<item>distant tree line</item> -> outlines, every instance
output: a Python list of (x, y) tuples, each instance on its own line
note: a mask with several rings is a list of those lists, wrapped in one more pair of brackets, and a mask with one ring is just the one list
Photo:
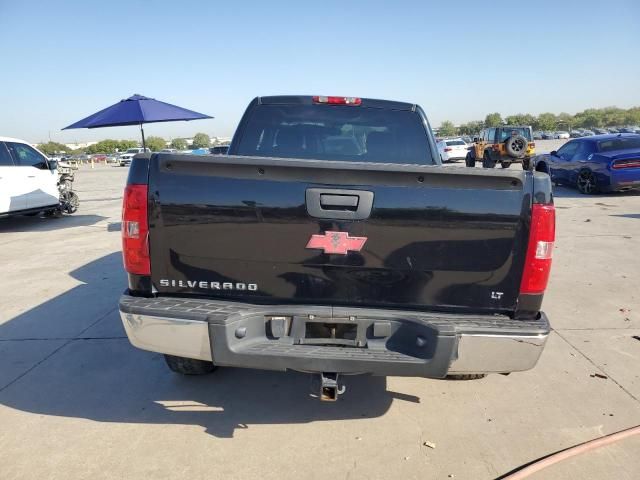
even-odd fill
[[(47, 155), (62, 154), (78, 154), (82, 153), (91, 154), (110, 154), (125, 151), (130, 148), (140, 147), (141, 143), (134, 140), (122, 140), (106, 139), (84, 148), (73, 150), (61, 143), (51, 141), (39, 144), (38, 148)], [(170, 148), (181, 150), (203, 148), (209, 147), (211, 143), (210, 137), (204, 133), (196, 133), (191, 144), (182, 138), (176, 138), (170, 141)], [(157, 136), (151, 136), (145, 139), (146, 146), (153, 151), (159, 151), (166, 148), (167, 142), (164, 138)]]
[(534, 130), (552, 130), (561, 129), (609, 127), (629, 125), (640, 125), (640, 107), (634, 107), (627, 109), (623, 109), (615, 107), (597, 108), (588, 109), (573, 115), (566, 113), (555, 114), (548, 112), (542, 113), (536, 116), (529, 114), (517, 114), (504, 117), (498, 112), (488, 114), (483, 121), (473, 121), (465, 123), (457, 127), (450, 121), (446, 120), (442, 122), (438, 134), (442, 136), (465, 135), (473, 135), (477, 133), (483, 128), (505, 125), (531, 125)]

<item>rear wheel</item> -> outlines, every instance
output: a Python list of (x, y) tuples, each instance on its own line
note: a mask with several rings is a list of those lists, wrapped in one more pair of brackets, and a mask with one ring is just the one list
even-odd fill
[(475, 165), (476, 161), (475, 156), (470, 153), (467, 153), (465, 160), (465, 163), (467, 167), (475, 167)]
[(496, 161), (492, 160), (488, 152), (485, 152), (483, 158), (483, 168), (494, 168)]
[(164, 354), (164, 357), (168, 367), (174, 372), (186, 375), (201, 375), (209, 373), (215, 370), (216, 368), (212, 362)]
[(577, 182), (577, 187), (581, 194), (589, 195), (595, 193), (597, 189), (596, 180), (595, 175), (589, 170), (584, 169), (580, 171), (578, 175)]

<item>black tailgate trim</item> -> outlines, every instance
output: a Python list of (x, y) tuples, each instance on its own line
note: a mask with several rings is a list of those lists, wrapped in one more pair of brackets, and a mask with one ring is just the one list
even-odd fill
[(157, 160), (160, 173), (191, 175), (289, 182), (308, 182), (312, 173), (313, 183), (323, 183), (335, 185), (384, 185), (388, 186), (409, 185), (436, 188), (521, 190), (527, 176), (532, 176), (531, 172), (513, 170), (484, 170), (478, 169), (448, 168), (437, 165), (426, 165), (335, 161), (304, 159), (284, 159), (280, 158), (219, 155), (197, 155), (153, 154)]

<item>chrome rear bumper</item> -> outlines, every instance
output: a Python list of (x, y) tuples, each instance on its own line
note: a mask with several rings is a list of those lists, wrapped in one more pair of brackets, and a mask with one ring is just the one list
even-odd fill
[[(368, 373), (380, 375), (418, 376), (440, 378), (448, 374), (505, 373), (528, 370), (535, 366), (544, 348), (550, 328), (546, 315), (531, 321), (512, 320), (507, 317), (428, 314), (371, 309), (293, 306), (262, 306), (209, 300), (137, 298), (124, 295), (120, 302), (120, 314), (130, 342), (140, 349), (178, 356), (211, 361), (220, 365), (276, 370), (328, 371), (344, 373)], [(338, 318), (347, 318), (369, 335), (362, 347), (330, 346), (296, 337), (295, 322), (308, 322), (311, 314), (315, 321), (330, 312)], [(275, 315), (291, 317), (293, 324), (288, 334), (275, 339), (269, 332), (268, 319)], [(381, 325), (379, 336), (371, 335), (377, 325)]]

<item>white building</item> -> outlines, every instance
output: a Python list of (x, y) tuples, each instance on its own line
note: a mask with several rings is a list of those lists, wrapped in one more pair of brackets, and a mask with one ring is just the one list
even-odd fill
[(83, 149), (98, 143), (97, 141), (89, 141), (91, 142), (73, 143), (66, 143), (65, 146), (70, 149), (75, 150), (82, 148)]

